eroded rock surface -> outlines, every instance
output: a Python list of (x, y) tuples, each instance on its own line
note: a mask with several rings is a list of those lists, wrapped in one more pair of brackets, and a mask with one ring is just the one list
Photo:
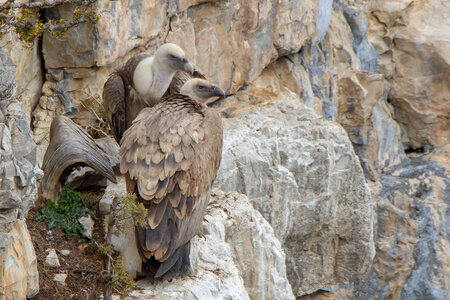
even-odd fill
[(42, 70), (38, 44), (37, 42), (30, 47), (26, 47), (18, 41), (14, 34), (4, 34), (0, 40), (0, 100), (6, 99), (5, 92), (10, 92), (10, 96), (15, 96), (19, 99), (23, 106), (27, 117), (30, 118), (31, 114), (39, 100), (41, 93), (44, 75)]
[(2, 246), (6, 235), (8, 243), (2, 250), (0, 256), (0, 269), (2, 273), (0, 277), (0, 299), (23, 299), (30, 298), (37, 294), (39, 290), (39, 276), (37, 268), (37, 260), (29, 232), (25, 222), (21, 220), (17, 220), (12, 227), (12, 230), (7, 234), (1, 232)]
[[(215, 188), (212, 195), (203, 224), (203, 237), (195, 237), (191, 243), (191, 263), (193, 271), (186, 278), (177, 278), (170, 282), (165, 281), (153, 283), (143, 280), (136, 282), (139, 289), (131, 293), (131, 299), (148, 299), (148, 297), (172, 297), (171, 299), (287, 299), (295, 299), (290, 285), (286, 277), (285, 254), (269, 223), (252, 206), (245, 195), (235, 193), (226, 193)], [(114, 247), (121, 252), (124, 258), (124, 264), (128, 272), (136, 274), (140, 269), (140, 261), (134, 259), (137, 254), (132, 252), (129, 245), (134, 244), (134, 228), (129, 226), (114, 234), (112, 241)], [(120, 185), (109, 189), (110, 192), (115, 191), (121, 194)]]
[(344, 298), (368, 299), (447, 299), (450, 292), (449, 280), (450, 276), (450, 246), (448, 238), (450, 234), (450, 217), (449, 213), (450, 197), (450, 174), (449, 169), (428, 157), (412, 157), (407, 159), (380, 178), (379, 182), (372, 185), (377, 210), (376, 254), (369, 278), (365, 280), (360, 280), (343, 292), (342, 287), (336, 291)]
[[(230, 191), (236, 190), (247, 195), (252, 203), (272, 225), (276, 235), (285, 249), (288, 277), (296, 296), (314, 292), (320, 288), (339, 282), (363, 276), (369, 270), (374, 253), (373, 234), (373, 211), (370, 200), (370, 195), (358, 159), (344, 130), (336, 123), (323, 119), (304, 106), (295, 94), (285, 91), (275, 103), (264, 103), (246, 110), (235, 111), (233, 117), (224, 120), (224, 143), (222, 164), (215, 184), (222, 189)], [(247, 90), (244, 94), (253, 99), (259, 97)]]
[(29, 209), (37, 199), (37, 181), (42, 175), (42, 171), (38, 168), (36, 146), (33, 141), (31, 131), (29, 127), (30, 121), (22, 104), (11, 98), (7, 98), (0, 101), (0, 271), (0, 294), (8, 297), (12, 295), (18, 299), (23, 299), (27, 296), (32, 296), (38, 292), (38, 283), (37, 262), (29, 233), (23, 220), (26, 216)]
[[(6, 234), (11, 230), (13, 225), (17, 218), (24, 219), (29, 209), (37, 199), (37, 182), (42, 175), (42, 171), (38, 167), (36, 147), (33, 141), (31, 131), (29, 127), (30, 122), (25, 110), (21, 103), (15, 100), (10, 99), (0, 100), (0, 206), (1, 212), (0, 225), (2, 232)], [(6, 246), (9, 242), (5, 240), (0, 244)]]
[[(222, 168), (230, 171), (219, 175), (218, 183), (228, 190), (236, 189), (249, 195), (252, 202), (271, 223), (288, 256), (288, 275), (296, 296), (312, 292), (329, 284), (359, 278), (359, 284), (346, 286), (346, 297), (360, 298), (369, 297), (430, 297), (438, 299), (449, 292), (448, 249), (447, 217), (439, 213), (447, 210), (447, 180), (438, 169), (450, 159), (447, 151), (440, 155), (439, 162), (407, 160), (403, 149), (441, 150), (449, 145), (449, 27), (449, 2), (444, 0), (368, 0), (273, 1), (185, 0), (163, 1), (98, 1), (94, 5), (103, 15), (96, 25), (86, 24), (72, 30), (66, 41), (57, 41), (48, 35), (44, 36), (43, 55), (46, 72), (44, 85), (38, 48), (25, 49), (10, 36), (0, 42), (0, 95), (9, 90), (20, 97), (23, 108), (13, 105), (0, 101), (0, 174), (4, 174), (0, 187), (2, 209), (1, 228), (6, 228), (5, 234), (0, 234), (0, 251), (5, 251), (16, 216), (23, 217), (33, 199), (36, 175), (34, 145), (28, 135), (30, 122), (19, 121), (11, 111), (29, 116), (33, 109), (34, 140), (43, 146), (47, 143), (50, 124), (55, 115), (66, 114), (82, 125), (92, 125), (99, 121), (88, 109), (99, 104), (103, 84), (112, 70), (137, 53), (151, 53), (163, 42), (175, 42), (184, 48), (189, 59), (231, 95), (222, 112), (235, 139), (228, 135)], [(235, 295), (221, 285), (206, 288), (206, 279), (218, 278), (208, 275), (194, 295), (174, 289), (173, 295), (208, 297), (216, 295), (231, 295), (269, 297), (276, 291), (263, 289), (257, 284), (264, 281), (265, 272), (257, 271), (258, 277), (249, 279), (235, 272), (241, 265), (249, 267), (250, 261), (234, 259), (234, 265), (227, 269), (228, 282), (237, 288)], [(375, 229), (378, 253), (368, 281), (360, 276), (369, 269), (373, 246), (370, 226), (371, 210), (366, 187), (355, 157), (341, 128), (335, 122), (341, 124), (350, 140), (376, 197), (378, 225)], [(71, 7), (63, 6), (45, 13), (47, 18), (69, 15)], [(216, 245), (200, 244), (206, 249), (230, 245), (219, 240)], [(405, 174), (414, 169), (417, 179)], [(166, 286), (158, 286), (160, 292), (168, 291)], [(396, 185), (408, 188), (403, 194)], [(361, 233), (351, 230), (361, 226)]]
[(392, 104), (395, 108), (394, 117), (405, 130), (404, 141), (408, 148), (416, 149), (420, 148), (431, 149), (444, 146), (450, 143), (449, 135), (450, 125), (450, 103), (449, 99), (450, 89), (450, 3), (445, 0), (370, 0), (369, 5), (369, 26), (368, 37), (380, 55), (379, 68), (391, 84), (389, 95)]

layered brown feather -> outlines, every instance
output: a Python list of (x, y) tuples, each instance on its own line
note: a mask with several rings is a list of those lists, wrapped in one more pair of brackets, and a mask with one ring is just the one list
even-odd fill
[(125, 133), (121, 141), (120, 154), (122, 158), (120, 169), (122, 173), (127, 174), (127, 192), (136, 192), (138, 198), (149, 210), (147, 217), (147, 226), (137, 228), (138, 247), (144, 261), (153, 256), (160, 261), (166, 261), (178, 247), (185, 244), (198, 233), (209, 199), (210, 189), (220, 164), (222, 147), (222, 124), (219, 115), (214, 111), (190, 99), (189, 97), (177, 94), (166, 98), (160, 103), (151, 108), (145, 108), (136, 118), (132, 125)]

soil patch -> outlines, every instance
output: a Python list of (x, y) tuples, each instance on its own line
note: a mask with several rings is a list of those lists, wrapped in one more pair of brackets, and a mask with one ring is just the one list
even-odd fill
[[(104, 258), (92, 244), (89, 240), (82, 238), (77, 235), (68, 236), (60, 227), (49, 230), (46, 222), (33, 220), (38, 208), (34, 208), (29, 212), (27, 223), (35, 249), (38, 262), (39, 280), (40, 289), (38, 294), (32, 300), (65, 299), (98, 299), (102, 293), (102, 273), (104, 269)], [(94, 219), (95, 223), (93, 235), (93, 239), (99, 243), (104, 243), (104, 236), (103, 219), (97, 210)], [(59, 267), (50, 267), (44, 263), (47, 256), (47, 249), (55, 249), (61, 266)], [(55, 282), (53, 277), (57, 274), (68, 274), (64, 285)], [(61, 254), (67, 249), (71, 252), (65, 256)]]

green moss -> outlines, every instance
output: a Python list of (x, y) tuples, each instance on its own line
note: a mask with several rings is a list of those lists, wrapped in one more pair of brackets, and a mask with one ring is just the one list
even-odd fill
[(80, 194), (66, 185), (62, 190), (58, 204), (48, 200), (46, 207), (41, 207), (35, 215), (35, 220), (40, 221), (44, 221), (48, 223), (48, 228), (50, 229), (60, 226), (68, 235), (81, 234), (85, 231), (82, 225), (78, 221), (79, 218), (85, 216), (94, 214), (92, 209), (93, 205), (93, 201), (89, 198)]

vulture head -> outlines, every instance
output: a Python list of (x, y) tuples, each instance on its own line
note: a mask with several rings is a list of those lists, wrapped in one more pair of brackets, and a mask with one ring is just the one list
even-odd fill
[(216, 97), (222, 98), (226, 97), (224, 91), (219, 87), (210, 83), (209, 81), (201, 79), (196, 78), (187, 81), (182, 87), (179, 93), (188, 96), (192, 99), (201, 103), (206, 104), (216, 101)]
[(180, 47), (176, 45), (171, 43), (167, 43), (159, 47), (154, 56), (154, 61), (157, 62), (159, 68), (162, 69), (168, 73), (173, 73), (179, 70), (188, 72), (193, 74), (194, 70), (192, 65), (185, 56), (184, 51)]

